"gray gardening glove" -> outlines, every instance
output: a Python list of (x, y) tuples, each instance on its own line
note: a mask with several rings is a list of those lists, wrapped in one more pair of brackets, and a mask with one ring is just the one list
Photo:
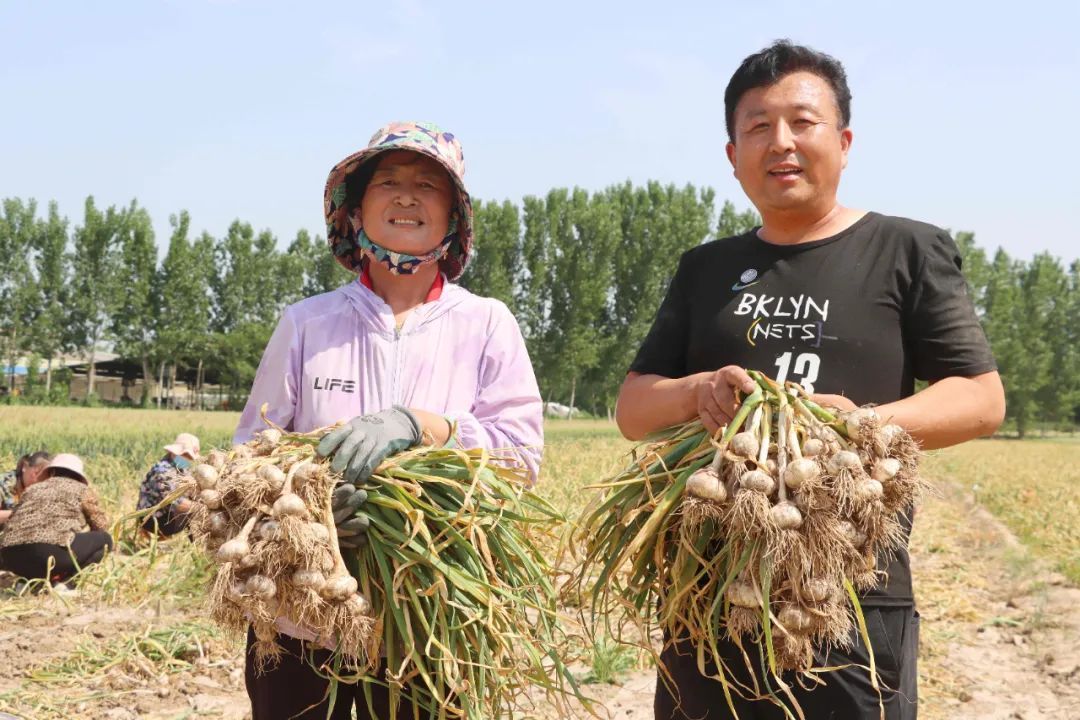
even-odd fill
[(336, 472), (343, 472), (346, 482), (357, 484), (365, 482), (386, 457), (419, 444), (422, 438), (422, 430), (418, 419), (406, 408), (398, 406), (372, 414), (358, 417), (324, 436), (317, 448), (317, 454), (322, 457), (334, 456), (330, 468)]
[(347, 549), (355, 549), (366, 543), (369, 518), (361, 509), (367, 498), (367, 492), (350, 483), (342, 483), (336, 487), (332, 495), (332, 509), (338, 537), (339, 547)]

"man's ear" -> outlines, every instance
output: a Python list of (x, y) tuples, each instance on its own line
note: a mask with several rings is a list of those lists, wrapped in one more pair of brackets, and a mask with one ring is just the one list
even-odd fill
[(846, 168), (848, 159), (848, 153), (853, 141), (853, 132), (850, 128), (846, 128), (841, 131), (842, 168)]

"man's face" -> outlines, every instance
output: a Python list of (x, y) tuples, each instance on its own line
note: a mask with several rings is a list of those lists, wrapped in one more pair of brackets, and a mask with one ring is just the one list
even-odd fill
[(374, 242), (390, 250), (415, 255), (422, 255), (433, 250), (447, 236), (453, 197), (453, 183), (445, 169), (434, 159), (409, 151), (390, 151), (381, 156), (361, 202), (361, 217), (364, 230)]
[(773, 212), (826, 212), (834, 206), (841, 173), (846, 165), (852, 134), (851, 129), (841, 129), (841, 119), (834, 92), (826, 80), (810, 72), (796, 72), (786, 76), (772, 86), (751, 89), (739, 100), (734, 113), (734, 142), (727, 144), (727, 155), (733, 166), (735, 176), (754, 205), (764, 215)]

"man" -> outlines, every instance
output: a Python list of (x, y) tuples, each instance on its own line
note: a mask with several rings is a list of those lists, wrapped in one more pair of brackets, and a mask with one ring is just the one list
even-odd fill
[[(832, 57), (782, 40), (744, 60), (726, 89), (727, 156), (742, 187), (763, 218), (760, 229), (705, 244), (684, 253), (662, 305), (620, 391), (616, 418), (624, 435), (635, 440), (656, 429), (699, 417), (711, 432), (729, 422), (735, 412), (735, 391), (749, 392), (755, 387), (743, 368), (759, 369), (779, 380), (797, 381), (820, 402), (845, 410), (873, 402), (880, 417), (903, 426), (926, 449), (944, 447), (994, 432), (1004, 416), (1004, 394), (992, 355), (969, 300), (956, 247), (945, 231), (922, 223), (844, 207), (837, 202), (837, 190), (854, 134), (849, 126), (851, 97), (842, 65)], [(862, 598), (870, 640), (883, 684), (882, 699), (887, 719), (916, 717), (917, 623), (907, 550), (886, 566), (887, 579)], [(858, 637), (851, 652), (818, 653), (818, 664), (849, 667), (825, 675), (827, 685), (808, 691), (795, 686), (794, 693), (808, 720), (879, 718), (878, 695), (869, 682), (867, 648)], [(654, 713), (658, 720), (693, 718), (708, 720), (732, 717), (720, 684), (701, 675), (686, 648), (668, 647), (662, 657), (673, 682), (658, 682)], [(767, 701), (735, 701), (740, 719), (783, 718), (783, 710)], [(730, 669), (746, 667), (736, 647), (720, 642), (731, 654)], [(915, 395), (915, 378), (931, 384)]]
[(36, 482), (41, 472), (49, 463), (52, 458), (50, 454), (44, 451), (38, 451), (21, 457), (17, 463), (16, 468), (0, 477), (0, 528), (4, 527), (18, 502), (19, 496), (30, 486)]

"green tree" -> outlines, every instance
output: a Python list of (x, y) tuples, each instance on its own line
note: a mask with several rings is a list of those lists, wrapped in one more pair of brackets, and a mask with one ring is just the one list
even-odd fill
[(219, 362), (221, 385), (228, 388), (228, 396), (223, 406), (227, 409), (242, 409), (252, 384), (259, 362), (269, 340), (273, 327), (250, 322), (241, 325), (235, 331), (228, 333), (214, 333), (212, 340), (215, 356)]
[(1071, 419), (1075, 378), (1070, 375), (1070, 359), (1076, 348), (1071, 344), (1069, 300), (1068, 296), (1069, 280), (1068, 275), (1058, 259), (1046, 253), (1036, 255), (1028, 265), (1023, 278), (1024, 300), (1023, 305), (1024, 325), (1028, 326), (1030, 334), (1039, 336), (1037, 345), (1027, 348), (1028, 352), (1042, 353), (1043, 357), (1038, 366), (1038, 386), (1034, 392), (1034, 399), (1041, 421), (1056, 424)]
[(121, 286), (118, 282), (118, 240), (125, 219), (112, 205), (104, 213), (96, 207), (93, 197), (89, 196), (85, 201), (83, 225), (75, 229), (70, 265), (72, 270), (70, 304), (70, 336), (72, 345), (81, 350), (89, 363), (87, 400), (95, 396), (96, 354), (107, 335), (111, 317), (116, 307)]
[(275, 290), (280, 281), (277, 275), (280, 265), (277, 258), (276, 241), (272, 234), (263, 231), (257, 239), (250, 224), (234, 221), (225, 236), (215, 246), (215, 265), (219, 271), (212, 277), (214, 352), (222, 376), (230, 385), (230, 397), (237, 398), (248, 389), (263, 348), (268, 340), (283, 305)]
[(245, 288), (245, 293), (248, 299), (250, 312), (245, 318), (260, 324), (274, 326), (287, 303), (299, 298), (303, 283), (303, 277), (283, 276), (282, 254), (277, 250), (277, 238), (270, 230), (263, 230), (258, 233), (253, 244), (249, 267), (244, 269), (248, 282)]
[(313, 246), (310, 235), (306, 230), (300, 230), (295, 238), (289, 246), (286, 252), (281, 255), (279, 271), (288, 284), (284, 299), (285, 304), (291, 304), (308, 295), (309, 283), (314, 270), (312, 266), (313, 252)]
[(716, 237), (721, 238), (743, 234), (756, 227), (761, 225), (761, 218), (754, 210), (748, 209), (739, 213), (731, 201), (725, 200), (720, 212), (716, 232)]
[[(189, 240), (190, 218), (185, 210), (169, 218), (172, 230), (168, 249), (158, 274), (156, 295), (159, 299), (157, 331), (158, 378), (165, 383), (165, 367), (169, 369), (167, 384), (170, 389), (175, 386), (178, 367), (198, 366), (197, 375), (201, 376), (203, 359), (209, 352), (210, 299), (207, 284), (214, 240), (204, 233), (194, 244)], [(159, 392), (157, 401), (160, 406), (163, 392)]]
[(1046, 345), (1038, 324), (1025, 315), (1031, 296), (1032, 279), (1023, 263), (1011, 259), (1005, 251), (999, 248), (991, 265), (985, 298), (987, 335), (996, 358), (1006, 391), (1008, 417), (1015, 421), (1019, 437), (1024, 437), (1037, 414), (1036, 398), (1040, 388), (1045, 382), (1049, 365)]
[(151, 218), (147, 212), (133, 200), (130, 207), (121, 213), (118, 243), (118, 278), (123, 278), (116, 296), (117, 301), (110, 318), (110, 335), (114, 343), (114, 349), (121, 357), (138, 360), (141, 364), (143, 379), (141, 405), (147, 407), (153, 392), (153, 371), (151, 363), (156, 343), (157, 306), (156, 297), (157, 252)]
[(283, 266), (281, 271), (293, 274), (302, 281), (299, 295), (288, 300), (287, 304), (304, 297), (308, 297), (332, 291), (356, 279), (356, 275), (342, 267), (336, 260), (322, 237), (317, 235), (313, 240), (307, 230), (300, 230), (283, 257)]
[(325, 239), (320, 236), (316, 235), (310, 246), (310, 254), (306, 269), (306, 275), (303, 294), (307, 297), (332, 291), (348, 283), (356, 280), (356, 275), (342, 266), (335, 258), (329, 249)]
[(236, 329), (252, 317), (259, 280), (252, 271), (254, 254), (254, 232), (251, 225), (237, 220), (231, 224), (225, 237), (219, 240), (215, 248), (215, 264), (217, 271), (212, 280), (213, 314), (213, 329), (217, 332), (228, 332)]
[(476, 241), (473, 260), (461, 279), (460, 284), (476, 294), (501, 300), (513, 311), (517, 311), (515, 290), (519, 285), (522, 265), (521, 220), (517, 206), (508, 201), (483, 203), (478, 201), (475, 206), (474, 228)]
[(37, 244), (34, 255), (34, 261), (36, 273), (37, 312), (32, 325), (32, 347), (34, 352), (46, 359), (45, 395), (52, 395), (54, 357), (64, 351), (68, 276), (65, 252), (68, 242), (68, 220), (60, 215), (56, 201), (50, 202), (47, 218), (39, 224), (39, 230), (36, 234)]
[(549, 192), (545, 202), (548, 219), (551, 265), (550, 315), (544, 342), (544, 372), (541, 378), (541, 388), (566, 398), (571, 409), (575, 406), (577, 385), (580, 378), (595, 367), (600, 356), (596, 332), (608, 300), (612, 268), (611, 257), (619, 239), (617, 218), (613, 204), (600, 194), (590, 198), (586, 191), (576, 188), (570, 193), (562, 189)]
[(963, 272), (967, 282), (969, 294), (980, 318), (985, 318), (985, 296), (991, 272), (991, 267), (984, 250), (976, 244), (974, 232), (960, 231), (955, 234), (954, 240), (961, 255)]
[[(514, 306), (517, 310), (517, 319), (522, 331), (538, 380), (545, 376), (545, 367), (549, 354), (543, 344), (549, 323), (552, 288), (557, 279), (549, 276), (552, 250), (549, 238), (549, 218), (544, 200), (533, 196), (526, 196), (523, 201), (522, 261), (523, 277), (516, 291)], [(541, 392), (545, 391), (542, 383)]]
[(645, 187), (635, 187), (628, 183), (610, 188), (605, 193), (615, 206), (620, 224), (620, 240), (612, 258), (613, 272), (610, 299), (600, 325), (601, 360), (588, 376), (588, 393), (594, 404), (593, 411), (611, 414), (619, 388), (632, 361), (651, 324), (682, 253), (706, 240), (712, 227), (714, 194), (711, 189), (698, 190), (691, 185), (679, 188), (650, 181)]
[(204, 391), (207, 369), (212, 365), (216, 346), (214, 335), (210, 330), (210, 322), (212, 314), (211, 285), (216, 273), (215, 262), (215, 239), (208, 233), (204, 231), (192, 245), (191, 268), (200, 291), (196, 293), (193, 287), (192, 296), (195, 303), (194, 309), (197, 316), (202, 321), (198, 333), (192, 333), (188, 357), (194, 357), (196, 361), (196, 391), (200, 409), (203, 409)]
[(1065, 317), (1065, 331), (1061, 342), (1062, 354), (1060, 360), (1063, 376), (1069, 379), (1062, 389), (1062, 393), (1066, 398), (1066, 404), (1070, 408), (1066, 419), (1073, 424), (1080, 424), (1080, 260), (1075, 260), (1070, 265), (1066, 289), (1066, 300), (1063, 304)]
[[(32, 200), (25, 203), (21, 199), (9, 198), (3, 201), (0, 216), (0, 366), (15, 366), (23, 350), (29, 343), (29, 330), (35, 311), (35, 302), (37, 295), (34, 289), (34, 280), (29, 259), (36, 244), (35, 237), (37, 232), (36, 213), (36, 202)], [(14, 388), (14, 373), (10, 372), (5, 379), (10, 393)]]

